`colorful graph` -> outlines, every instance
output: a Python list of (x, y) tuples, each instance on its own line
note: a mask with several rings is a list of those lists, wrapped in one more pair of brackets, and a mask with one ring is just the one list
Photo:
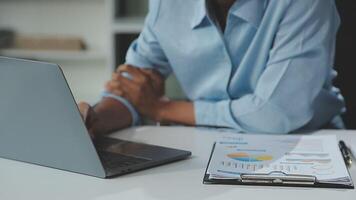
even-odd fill
[(235, 160), (239, 161), (248, 162), (254, 162), (269, 161), (273, 159), (274, 158), (270, 155), (262, 154), (250, 154), (243, 152), (235, 152), (237, 153), (232, 153), (227, 155), (227, 157), (228, 157)]

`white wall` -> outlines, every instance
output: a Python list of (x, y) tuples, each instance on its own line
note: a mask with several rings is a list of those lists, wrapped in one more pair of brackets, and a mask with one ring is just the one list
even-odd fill
[(33, 34), (71, 35), (76, 36), (82, 36), (88, 44), (89, 48), (100, 51), (107, 52), (108, 39), (107, 41), (109, 23), (105, 11), (105, 0), (0, 0), (0, 28), (7, 27), (12, 28), (22, 33)]
[(94, 105), (100, 98), (100, 94), (104, 89), (104, 84), (110, 79), (110, 74), (107, 67), (103, 65), (100, 61), (80, 62), (68, 62), (62, 61), (60, 64), (68, 82), (70, 87), (77, 102), (82, 101), (86, 101)]
[[(106, 0), (0, 0), (0, 28), (8, 27), (24, 34), (41, 34), (78, 36), (84, 38), (90, 49), (99, 52), (103, 55), (108, 55), (109, 47), (109, 23), (106, 11)], [(107, 58), (85, 60), (87, 59), (75, 60), (71, 60), (69, 56), (68, 59), (62, 58), (53, 60), (43, 58), (44, 61), (55, 62), (61, 66), (77, 101), (87, 101), (94, 104), (98, 99), (104, 84), (110, 77), (110, 72), (108, 66)]]

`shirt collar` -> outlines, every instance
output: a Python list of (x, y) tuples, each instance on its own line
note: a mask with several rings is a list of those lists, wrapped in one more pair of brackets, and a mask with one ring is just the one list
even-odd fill
[(232, 14), (242, 19), (258, 28), (263, 17), (266, 6), (267, 1), (263, 0), (239, 0), (233, 5), (232, 10)]
[(207, 17), (207, 9), (206, 0), (195, 0), (196, 6), (195, 12), (193, 16), (191, 26), (193, 29), (198, 27), (198, 26), (202, 24), (203, 20)]
[[(267, 0), (237, 0), (237, 2), (232, 6), (231, 11), (232, 14), (244, 20), (249, 23), (250, 23), (257, 28), (259, 27), (261, 21), (267, 4)], [(193, 17), (192, 22), (191, 24), (193, 29), (196, 28), (201, 25), (205, 18), (207, 18), (207, 9), (206, 0), (196, 0), (196, 11)]]

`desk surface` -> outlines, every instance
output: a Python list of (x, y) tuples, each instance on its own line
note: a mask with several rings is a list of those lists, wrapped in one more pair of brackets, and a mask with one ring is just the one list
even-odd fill
[[(190, 199), (195, 200), (206, 199), (210, 200), (219, 199), (284, 199), (292, 200), (296, 199), (349, 200), (356, 198), (356, 190), (308, 188), (291, 188), (248, 186), (206, 185), (202, 184), (202, 180), (212, 145), (216, 138), (224, 134), (234, 134), (205, 129), (180, 127), (138, 127), (113, 134), (113, 137), (135, 141), (183, 149), (192, 151), (193, 155), (190, 159), (138, 172), (107, 180), (87, 176), (53, 169), (4, 159), (0, 159), (0, 200), (14, 200), (29, 199), (44, 200), (53, 199), (68, 200), (72, 199), (81, 200), (126, 200), (155, 199), (166, 200), (173, 199), (186, 200)], [(322, 130), (314, 134), (335, 134), (341, 139), (356, 142), (356, 131), (338, 131)], [(356, 181), (356, 166), (354, 165), (350, 170), (353, 180)]]

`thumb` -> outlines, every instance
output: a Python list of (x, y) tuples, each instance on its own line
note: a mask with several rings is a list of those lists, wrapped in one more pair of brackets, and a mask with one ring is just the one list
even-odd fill
[(94, 139), (93, 121), (94, 117), (93, 115), (94, 115), (92, 107), (87, 103), (85, 102), (81, 102), (77, 104), (79, 105), (78, 106), (79, 110), (84, 122), (87, 129), (92, 139)]
[(80, 102), (79, 104), (78, 102), (78, 107), (81, 115), (85, 123), (87, 123), (89, 115), (89, 114), (91, 107), (88, 103), (84, 102)]

